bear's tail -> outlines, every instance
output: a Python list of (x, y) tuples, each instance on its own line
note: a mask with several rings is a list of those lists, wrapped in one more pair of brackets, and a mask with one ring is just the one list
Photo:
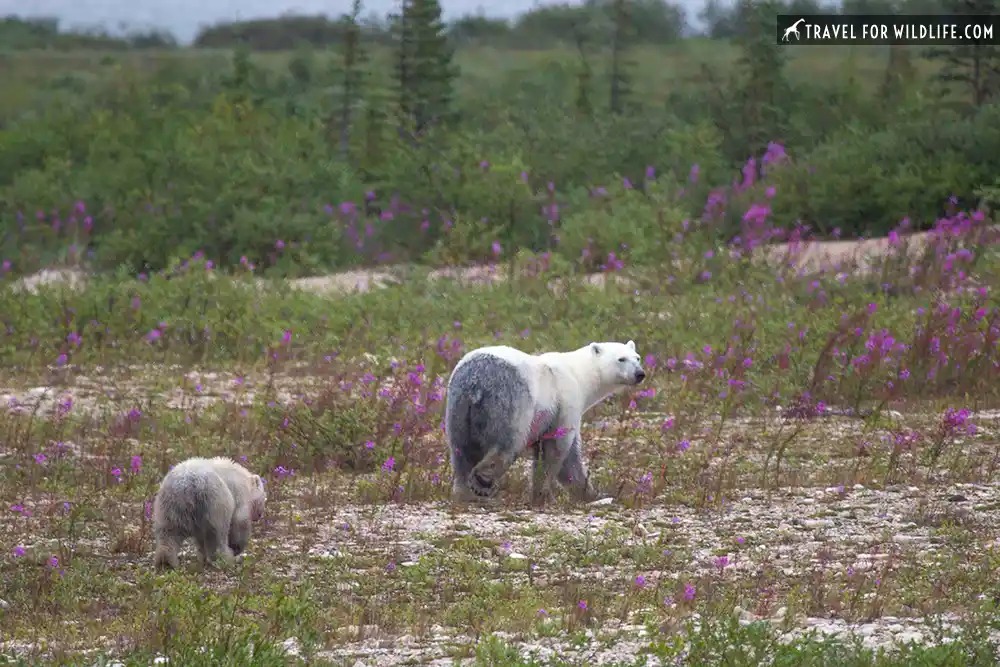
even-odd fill
[(467, 484), (472, 470), (483, 457), (483, 447), (476, 437), (473, 419), (478, 392), (474, 390), (472, 392), (464, 391), (449, 392), (445, 419), (445, 428), (451, 456), (452, 469), (455, 480), (463, 486)]

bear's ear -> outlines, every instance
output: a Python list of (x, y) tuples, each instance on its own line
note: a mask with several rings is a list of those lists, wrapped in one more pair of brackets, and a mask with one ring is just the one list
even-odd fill
[(629, 340), (626, 344), (628, 348), (634, 351), (635, 349), (635, 344), (633, 340)]
[(594, 342), (593, 341), (590, 345), (590, 346), (592, 350), (595, 355), (599, 355), (601, 353), (601, 349), (598, 343)]
[(263, 478), (254, 473), (253, 478), (254, 483), (259, 490), (264, 490), (264, 482)]

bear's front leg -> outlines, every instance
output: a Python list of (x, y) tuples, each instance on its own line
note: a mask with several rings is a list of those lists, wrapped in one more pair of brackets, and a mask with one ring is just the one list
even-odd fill
[(574, 433), (570, 428), (559, 428), (555, 437), (542, 439), (538, 444), (534, 462), (532, 486), (532, 504), (538, 506), (544, 505), (552, 496), (553, 482), (557, 479), (565, 457), (571, 451)]
[(235, 512), (231, 521), (228, 539), (228, 545), (234, 556), (240, 556), (245, 550), (249, 541), (251, 532), (251, 522), (249, 505), (246, 505)]
[(566, 455), (559, 471), (558, 478), (559, 483), (569, 489), (576, 500), (588, 502), (598, 499), (599, 494), (592, 484), (582, 456), (582, 450), (579, 435), (573, 439), (572, 445)]

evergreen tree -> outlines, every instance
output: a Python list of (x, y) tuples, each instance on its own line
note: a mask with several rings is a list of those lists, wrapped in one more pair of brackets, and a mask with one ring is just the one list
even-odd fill
[(790, 90), (784, 74), (785, 58), (775, 40), (775, 18), (780, 9), (773, 1), (754, 2), (750, 0), (741, 0), (740, 13), (746, 17), (743, 35), (739, 38), (741, 54), (738, 60), (738, 67), (742, 75), (742, 81), (738, 89), (742, 111), (742, 137), (750, 154), (760, 154), (770, 141), (780, 138), (784, 131), (788, 116), (787, 109), (790, 101)]
[(904, 97), (907, 89), (915, 77), (915, 69), (908, 49), (904, 46), (889, 46), (889, 57), (880, 91), (880, 95), (883, 105), (890, 106), (898, 104)]
[(590, 96), (590, 88), (592, 80), (592, 71), (587, 54), (586, 37), (581, 27), (574, 22), (573, 33), (580, 59), (580, 68), (577, 74), (577, 92), (575, 100), (575, 106), (580, 116), (591, 117), (593, 112), (593, 107)]
[[(958, 46), (935, 47), (925, 51), (925, 56), (931, 59), (940, 61), (943, 65), (935, 77), (946, 86), (957, 83), (967, 86), (973, 107), (979, 107), (996, 95), (1000, 86), (1000, 47), (984, 43), (971, 43)], [(955, 0), (949, 4), (952, 14), (963, 16), (994, 16), (1000, 9), (1000, 3), (996, 0)]]
[(401, 0), (401, 11), (393, 20), (397, 48), (395, 70), (399, 110), (404, 121), (411, 125), (414, 133), (418, 135), (432, 125), (450, 117), (454, 80), (458, 74), (457, 67), (452, 63), (454, 51), (448, 40), (445, 26), (441, 18), (441, 9), (437, 0)]
[(614, 29), (611, 53), (612, 60), (611, 69), (610, 108), (613, 113), (621, 113), (631, 92), (631, 70), (634, 63), (627, 59), (627, 50), (634, 39), (635, 33), (630, 4), (630, 0), (613, 0), (612, 7)]
[(339, 145), (341, 153), (346, 159), (349, 155), (351, 131), (353, 120), (353, 111), (360, 97), (362, 67), (367, 58), (361, 40), (361, 28), (359, 20), (362, 5), (361, 0), (353, 0), (351, 12), (342, 18), (343, 38), (341, 49), (341, 75), (340, 98), (338, 102), (338, 123)]

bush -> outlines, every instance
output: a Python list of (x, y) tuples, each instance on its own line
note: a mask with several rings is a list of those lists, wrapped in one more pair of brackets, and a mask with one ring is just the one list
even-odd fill
[(960, 206), (974, 205), (975, 189), (990, 181), (1000, 169), (1000, 105), (986, 106), (974, 116), (963, 118), (951, 113), (931, 114), (912, 110), (890, 127), (873, 131), (844, 128), (815, 150), (799, 159), (793, 168), (781, 170), (773, 176), (779, 196), (775, 198), (774, 212), (776, 224), (787, 226), (801, 220), (826, 233), (838, 227), (845, 234), (885, 235), (905, 216), (910, 217), (916, 228), (927, 228), (942, 215), (950, 197), (956, 197)]

